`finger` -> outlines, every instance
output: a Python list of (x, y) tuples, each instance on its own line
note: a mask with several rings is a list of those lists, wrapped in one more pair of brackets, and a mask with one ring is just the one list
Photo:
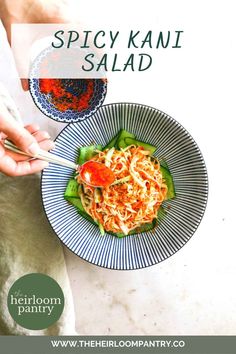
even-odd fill
[(38, 124), (34, 123), (32, 124), (28, 124), (30, 125), (25, 126), (25, 130), (26, 129), (30, 132), (28, 133), (35, 134), (38, 130), (39, 132), (40, 128)]
[(21, 161), (25, 161), (30, 159), (30, 157), (29, 156), (25, 156), (11, 151), (10, 150), (6, 150), (5, 153), (5, 155), (7, 155), (17, 162)]
[(27, 156), (25, 156), (21, 154), (16, 153), (5, 148), (4, 145), (3, 141), (0, 141), (0, 159), (5, 155), (7, 155), (17, 162), (20, 161), (29, 160), (29, 157)]
[(39, 143), (40, 148), (46, 151), (47, 151), (51, 150), (55, 148), (55, 143), (53, 141), (49, 140), (45, 140)]
[(24, 78), (20, 79), (21, 81), (21, 85), (24, 91), (28, 91), (29, 89), (29, 83), (28, 79), (22, 79)]
[(51, 150), (55, 148), (55, 143), (51, 140), (49, 135), (48, 132), (44, 131), (37, 131), (34, 135), (35, 138), (39, 144), (40, 148), (47, 151)]
[(7, 110), (4, 105), (1, 105), (0, 110), (0, 131), (1, 131), (7, 135), (9, 139), (11, 139), (20, 149), (33, 155), (33, 156), (37, 155), (38, 151), (39, 151), (39, 147), (35, 138), (24, 128), (17, 122), (14, 119)]
[[(25, 156), (21, 154), (17, 153), (14, 152), (6, 149), (5, 154), (9, 156), (17, 162), (22, 161), (29, 160), (30, 158), (29, 156)], [(44, 150), (47, 151), (51, 150), (55, 148), (55, 143), (51, 140), (50, 140), (47, 139), (40, 142), (39, 143), (39, 147)]]
[[(25, 129), (27, 129), (29, 133), (34, 135), (35, 138), (35, 135), (40, 129), (39, 125), (35, 123), (34, 123), (26, 126), (25, 125)], [(0, 132), (0, 141), (2, 141), (7, 138), (6, 134)], [(45, 133), (45, 138), (49, 138), (50, 138), (48, 132), (46, 135)], [(47, 136), (48, 133), (48, 137)], [(42, 138), (41, 140), (43, 140)]]
[(44, 141), (45, 140), (49, 140), (50, 138), (50, 134), (49, 136), (48, 132), (44, 131), (38, 131), (33, 134), (35, 138), (37, 141), (38, 142)]
[(19, 176), (37, 173), (41, 171), (45, 168), (48, 167), (49, 163), (48, 162), (36, 159), (37, 160), (25, 161), (17, 163), (17, 167), (15, 171), (15, 176)]
[[(30, 158), (29, 156), (25, 156), (6, 149), (5, 154), (9, 156), (17, 162), (29, 160)], [(40, 148), (46, 151), (47, 151), (51, 150), (55, 148), (55, 143), (53, 141), (49, 140), (44, 140), (40, 142), (39, 143)]]
[(9, 176), (21, 176), (35, 173), (39, 172), (43, 169), (48, 166), (48, 162), (47, 162), (40, 160), (23, 161), (19, 162), (14, 161), (10, 156), (6, 155), (4, 155), (0, 160), (0, 171)]
[(6, 137), (7, 137), (4, 133), (0, 132), (0, 142), (6, 139)]
[(40, 129), (38, 125), (36, 124), (32, 124), (25, 127), (33, 136), (34, 136), (38, 143), (44, 142), (46, 140), (45, 144), (39, 144), (42, 149), (46, 150), (50, 150), (54, 148), (55, 148), (55, 143), (52, 141), (50, 136), (48, 132), (38, 130)]

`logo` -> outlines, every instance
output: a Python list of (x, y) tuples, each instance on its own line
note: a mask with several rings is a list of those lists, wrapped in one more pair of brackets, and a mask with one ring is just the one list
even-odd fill
[(31, 273), (19, 278), (12, 286), (9, 291), (7, 300), (9, 312), (14, 320), (20, 325), (25, 328), (34, 330), (38, 330), (47, 328), (56, 322), (60, 317), (64, 308), (64, 295), (62, 290), (58, 283), (52, 278), (44, 274), (38, 273)]

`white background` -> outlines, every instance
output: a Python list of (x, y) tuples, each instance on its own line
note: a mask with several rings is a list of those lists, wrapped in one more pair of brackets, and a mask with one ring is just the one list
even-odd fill
[[(82, 334), (205, 334), (236, 334), (236, 264), (235, 167), (235, 137), (236, 133), (235, 116), (236, 77), (235, 73), (236, 57), (235, 1), (186, 1), (133, 1), (90, 1), (76, 1), (81, 6), (78, 15), (83, 24), (110, 24), (118, 28), (141, 28), (150, 24), (151, 30), (155, 27), (157, 31), (170, 28), (184, 30), (181, 49), (157, 51), (158, 65), (155, 72), (133, 73), (125, 76), (113, 75), (109, 77), (108, 92), (105, 103), (124, 101), (142, 103), (155, 107), (171, 115), (185, 127), (197, 142), (203, 154), (209, 174), (209, 199), (205, 215), (197, 231), (189, 242), (175, 255), (158, 265), (140, 271), (111, 271), (88, 264), (66, 250), (67, 263), (75, 301), (78, 332)], [(0, 81), (5, 83), (17, 103), (25, 122), (37, 121), (54, 136), (64, 126), (48, 119), (35, 107), (28, 93), (24, 93), (14, 78), (14, 68), (10, 51), (1, 32)]]

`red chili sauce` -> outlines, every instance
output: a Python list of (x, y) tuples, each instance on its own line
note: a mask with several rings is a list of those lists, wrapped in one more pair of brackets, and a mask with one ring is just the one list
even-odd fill
[(74, 95), (66, 90), (62, 83), (62, 79), (39, 79), (39, 84), (40, 92), (44, 94), (51, 94), (51, 101), (57, 109), (63, 112), (69, 109), (73, 110), (82, 111), (90, 107), (90, 101), (94, 93), (94, 79), (83, 79), (87, 81), (87, 87), (86, 91), (77, 96)]
[(107, 187), (113, 183), (115, 179), (115, 176), (113, 172), (107, 167), (103, 164), (99, 163), (95, 161), (89, 161), (84, 164), (81, 167), (79, 171), (80, 175), (83, 180), (84, 181), (93, 186), (100, 187)]

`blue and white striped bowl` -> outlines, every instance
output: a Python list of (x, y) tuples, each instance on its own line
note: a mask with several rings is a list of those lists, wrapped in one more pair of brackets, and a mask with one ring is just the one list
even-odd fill
[(202, 155), (196, 143), (186, 130), (175, 120), (159, 110), (139, 104), (125, 103), (116, 103), (103, 106), (88, 120), (68, 125), (59, 135), (56, 140), (56, 147), (53, 154), (75, 161), (78, 149), (81, 145), (88, 145), (94, 142), (105, 145), (123, 128), (135, 134), (139, 139), (158, 147), (155, 154), (159, 158), (163, 157), (168, 164), (174, 179), (176, 191), (176, 198), (164, 203), (167, 210), (167, 214), (156, 229), (151, 231), (122, 238), (118, 238), (109, 234), (101, 235), (98, 228), (79, 215), (74, 207), (66, 202), (63, 197), (67, 182), (72, 173), (71, 169), (51, 164), (44, 171), (42, 175), (42, 198), (46, 214), (53, 229), (60, 239), (69, 249), (82, 258), (96, 265), (112, 269), (123, 270), (139, 269), (156, 264), (168, 258), (182, 248), (195, 232), (203, 216), (206, 207), (208, 192), (208, 183), (207, 172)]

